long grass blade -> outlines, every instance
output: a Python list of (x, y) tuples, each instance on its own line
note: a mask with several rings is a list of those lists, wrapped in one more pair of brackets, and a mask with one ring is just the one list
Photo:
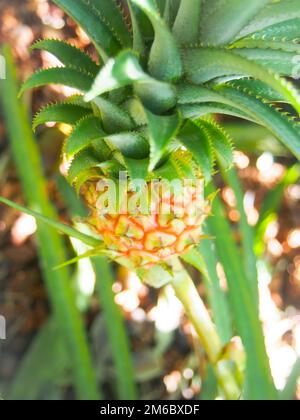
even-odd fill
[(286, 385), (282, 392), (280, 394), (280, 400), (289, 401), (293, 399), (295, 395), (296, 390), (298, 381), (300, 377), (300, 357), (296, 362), (289, 377)]
[[(228, 284), (229, 296), (236, 326), (243, 341), (247, 356), (247, 399), (252, 400), (276, 400), (278, 396), (273, 381), (264, 341), (264, 337), (261, 324), (259, 320), (257, 307), (253, 304), (255, 297), (248, 281), (241, 258), (240, 254), (233, 237), (231, 227), (226, 219), (223, 206), (219, 198), (215, 198), (213, 205), (213, 216), (208, 219), (209, 232), (215, 237), (216, 248), (221, 262), (224, 268)], [(214, 188), (209, 188), (209, 193), (213, 192)], [(226, 238), (226, 242), (224, 244), (224, 238)]]
[(63, 337), (60, 333), (59, 328), (55, 319), (51, 318), (42, 328), (38, 333), (22, 361), (8, 393), (7, 400), (38, 400), (42, 397), (43, 389), (48, 385), (57, 381), (66, 374), (66, 370), (70, 367), (70, 361)]
[(120, 310), (115, 301), (115, 297), (112, 288), (113, 282), (113, 278), (110, 266), (106, 258), (102, 257), (96, 257), (91, 259), (96, 275), (96, 288), (98, 293), (100, 304), (102, 305), (106, 328), (108, 333), (112, 355), (116, 370), (118, 395), (121, 400), (137, 400), (137, 392), (134, 377), (134, 372), (132, 359), (129, 342), (127, 335), (123, 318)]
[(102, 241), (96, 239), (91, 236), (85, 234), (65, 224), (58, 222), (54, 219), (45, 216), (35, 211), (28, 209), (25, 207), (17, 204), (7, 199), (0, 197), (0, 202), (17, 210), (33, 217), (38, 221), (42, 222), (62, 233), (63, 233), (70, 237), (75, 238), (90, 246), (97, 247), (101, 246)]
[(254, 251), (254, 233), (253, 228), (249, 225), (246, 214), (244, 206), (244, 193), (235, 168), (231, 168), (231, 169), (227, 171), (223, 170), (223, 176), (224, 178), (232, 189), (236, 198), (237, 205), (237, 209), (239, 213), (240, 217), (239, 225), (241, 234), (242, 250), (243, 257), (244, 261), (245, 271), (249, 280), (250, 286), (255, 297), (257, 306), (258, 306), (258, 277), (256, 261), (256, 257)]
[[(63, 240), (57, 232), (43, 224), (39, 224), (37, 233), (39, 253), (44, 276), (52, 306), (55, 315), (59, 321), (60, 331), (66, 341), (71, 362), (75, 385), (78, 397), (84, 400), (99, 399), (100, 395), (97, 386), (83, 321), (75, 303), (75, 295), (71, 286), (69, 271), (65, 269), (53, 272), (52, 268), (67, 259), (67, 255)], [(7, 76), (5, 80), (1, 81), (1, 96), (12, 152), (22, 183), (24, 192), (29, 206), (48, 217), (55, 219), (56, 213), (48, 198), (46, 184), (43, 173), (40, 155), (27, 118), (27, 112), (24, 106), (17, 100), (18, 86), (12, 55), (9, 47), (4, 47), (3, 53), (6, 60)]]
[(198, 249), (193, 250), (184, 256), (182, 259), (197, 269), (202, 274), (208, 300), (209, 304), (212, 309), (213, 318), (221, 340), (224, 346), (229, 342), (233, 335), (232, 322), (228, 302), (225, 294), (221, 287), (219, 278), (217, 272), (217, 259), (212, 241), (207, 239), (201, 241)]

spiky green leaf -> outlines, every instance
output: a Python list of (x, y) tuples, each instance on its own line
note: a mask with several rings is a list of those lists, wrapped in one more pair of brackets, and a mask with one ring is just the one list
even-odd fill
[(132, 2), (138, 6), (148, 17), (150, 19), (155, 31), (155, 38), (151, 49), (149, 61), (149, 70), (153, 77), (166, 81), (175, 81), (182, 76), (182, 64), (179, 49), (170, 31), (165, 22), (161, 17), (157, 8), (156, 9), (155, 1), (151, 0), (132, 0)]
[(93, 42), (103, 58), (107, 58), (107, 56), (114, 56), (122, 47), (107, 25), (103, 20), (100, 13), (90, 0), (54, 0), (54, 3), (63, 9), (74, 21), (78, 23), (81, 27), (88, 35)]
[(148, 122), (150, 142), (151, 150), (150, 165), (149, 170), (152, 171), (160, 160), (165, 152), (166, 148), (169, 144), (174, 138), (180, 126), (181, 121), (181, 117), (178, 113), (168, 116), (158, 116), (153, 114), (149, 111), (146, 111), (147, 118)]
[(257, 120), (252, 118), (246, 113), (242, 111), (237, 107), (232, 106), (222, 103), (214, 102), (209, 103), (201, 104), (195, 104), (181, 105), (179, 108), (182, 114), (183, 118), (188, 119), (197, 119), (203, 116), (213, 114), (222, 114), (236, 117), (254, 122), (257, 122)]
[(272, 26), (278, 24), (291, 20), (298, 18), (300, 18), (299, 0), (283, 0), (279, 2), (273, 2), (260, 11), (254, 19), (240, 31), (236, 38), (238, 39), (247, 36), (256, 32)]
[(183, 44), (186, 43), (186, 44), (198, 41), (200, 36), (200, 20), (201, 4), (201, 0), (184, 0), (186, 1), (181, 1), (177, 16), (173, 28), (173, 33), (178, 41)]
[(90, 236), (83, 233), (65, 224), (58, 222), (55, 220), (47, 217), (39, 213), (19, 205), (7, 199), (0, 197), (0, 202), (17, 210), (21, 212), (29, 215), (33, 217), (37, 220), (47, 224), (55, 229), (60, 232), (70, 237), (75, 238), (88, 245), (94, 247), (98, 247), (103, 245), (102, 241)]
[(83, 92), (88, 91), (93, 82), (93, 79), (91, 75), (80, 70), (73, 68), (55, 67), (57, 68), (51, 68), (39, 71), (30, 76), (23, 85), (21, 89), (20, 94), (21, 95), (27, 90), (51, 84), (62, 85), (77, 89)]
[(67, 177), (70, 184), (76, 184), (77, 179), (84, 173), (90, 172), (93, 169), (98, 167), (99, 163), (99, 159), (95, 156), (95, 152), (92, 148), (88, 148), (83, 150), (75, 156), (70, 165), (68, 169), (68, 173)]
[(249, 60), (253, 61), (278, 74), (281, 76), (295, 77), (298, 61), (294, 60), (299, 56), (294, 52), (283, 51), (277, 50), (268, 49), (250, 48), (243, 48), (239, 49), (235, 49), (234, 52), (242, 57), (246, 58)]
[(291, 119), (270, 105), (261, 101), (248, 93), (229, 86), (222, 86), (216, 89), (236, 104), (243, 111), (251, 115), (267, 128), (299, 159), (300, 159), (300, 132), (299, 125)]
[(109, 60), (105, 67), (101, 70), (92, 87), (86, 96), (86, 100), (90, 101), (98, 96), (116, 89), (129, 85), (134, 85), (137, 92), (146, 107), (150, 108), (154, 112), (158, 110), (166, 110), (175, 105), (176, 101), (175, 91), (172, 85), (154, 79), (144, 72), (139, 62), (136, 54), (130, 51), (125, 51), (121, 53), (114, 59)]
[(201, 127), (206, 133), (209, 138), (215, 154), (217, 159), (221, 166), (226, 169), (230, 168), (233, 164), (234, 159), (233, 154), (233, 142), (229, 135), (216, 123), (213, 121), (208, 121), (202, 120), (198, 122)]
[(91, 110), (88, 109), (75, 104), (67, 103), (60, 103), (56, 104), (51, 104), (41, 109), (36, 115), (33, 121), (33, 128), (34, 130), (40, 125), (44, 124), (48, 122), (58, 122), (65, 123), (70, 125), (74, 125), (81, 119), (91, 113)]
[(118, 106), (109, 100), (99, 96), (94, 99), (94, 104), (95, 103), (100, 112), (104, 130), (109, 133), (114, 133), (122, 131), (128, 131), (133, 129), (134, 125), (133, 121), (128, 113), (122, 108)]
[(201, 23), (201, 41), (206, 44), (220, 45), (225, 44), (233, 40), (238, 33), (246, 26), (265, 5), (269, 3), (269, 0), (253, 0), (246, 2), (243, 0), (227, 0), (225, 3), (224, 0), (207, 0), (203, 2), (203, 9)]
[(125, 13), (118, 4), (116, 0), (92, 0), (95, 12), (99, 17), (100, 20), (107, 26), (118, 41), (124, 48), (128, 48), (132, 46), (132, 40), (130, 32), (125, 20)]
[(67, 140), (65, 147), (65, 152), (68, 158), (72, 157), (83, 149), (87, 147), (96, 140), (103, 138), (106, 134), (104, 133), (100, 119), (92, 115), (84, 118), (76, 125), (73, 131)]
[(300, 38), (300, 18), (297, 18), (285, 21), (272, 25), (251, 35), (254, 39), (258, 39), (273, 40), (274, 38), (280, 40), (292, 41), (296, 39)]
[(81, 50), (74, 46), (62, 40), (54, 39), (44, 39), (36, 42), (31, 48), (33, 50), (35, 49), (44, 50), (50, 53), (56, 57), (60, 62), (66, 66), (71, 66), (75, 68), (82, 68), (87, 72), (93, 75), (97, 74), (99, 70), (99, 66), (94, 62), (90, 56)]
[(138, 18), (136, 11), (136, 7), (129, 1), (131, 0), (127, 0), (127, 2), (130, 14), (132, 27), (133, 37), (133, 47), (132, 45), (133, 50), (143, 56), (145, 55), (145, 41), (143, 36), (142, 25), (142, 24)]
[(149, 144), (146, 138), (142, 132), (125, 132), (106, 136), (106, 141), (122, 153), (126, 158), (137, 159), (144, 159), (148, 157), (150, 151)]
[(210, 139), (204, 130), (200, 126), (195, 123), (191, 122), (187, 122), (183, 129), (179, 132), (177, 136), (181, 143), (192, 153), (193, 157), (199, 166), (204, 178), (208, 183), (211, 179), (214, 164), (213, 149)]
[(249, 76), (262, 81), (277, 91), (283, 96), (293, 105), (298, 112), (300, 112), (300, 105), (299, 94), (292, 85), (267, 69), (260, 65), (254, 62), (227, 51), (218, 49), (211, 49), (203, 48), (197, 49), (193, 48), (191, 49), (185, 49), (183, 53), (185, 69), (188, 80), (193, 83), (200, 84), (221, 76), (235, 75), (238, 76), (242, 75)]
[(246, 78), (230, 82), (231, 85), (234, 86), (251, 91), (254, 96), (261, 98), (266, 101), (273, 102), (279, 102), (283, 103), (286, 102), (286, 98), (285, 98), (276, 91), (269, 86), (263, 82), (256, 80)]
[(129, 176), (131, 180), (146, 180), (148, 176), (149, 161), (148, 157), (147, 159), (134, 159), (126, 157), (125, 158), (125, 164), (128, 171)]

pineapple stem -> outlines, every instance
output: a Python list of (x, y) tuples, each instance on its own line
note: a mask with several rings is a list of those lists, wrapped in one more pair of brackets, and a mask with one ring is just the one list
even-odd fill
[(182, 303), (189, 318), (198, 335), (203, 346), (214, 369), (216, 377), (226, 399), (231, 400), (238, 400), (241, 396), (241, 390), (234, 375), (227, 362), (221, 359), (223, 349), (222, 344), (216, 329), (206, 308), (191, 278), (179, 260), (175, 259), (173, 263), (173, 278), (172, 285), (178, 298)]

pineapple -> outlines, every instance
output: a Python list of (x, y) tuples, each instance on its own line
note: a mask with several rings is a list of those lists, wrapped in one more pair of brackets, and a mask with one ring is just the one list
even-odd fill
[[(69, 181), (83, 197), (91, 210), (91, 215), (85, 222), (103, 242), (110, 256), (122, 264), (138, 269), (163, 264), (176, 257), (181, 256), (199, 243), (203, 235), (203, 223), (209, 211), (209, 201), (192, 186), (178, 213), (174, 212), (182, 196), (167, 189), (157, 200), (156, 205), (162, 205), (167, 196), (172, 205), (168, 214), (123, 213), (103, 214), (97, 204), (104, 195), (97, 190), (98, 183), (113, 180), (118, 187), (119, 172), (126, 172), (127, 181), (143, 180), (148, 187), (153, 180), (171, 181), (175, 179), (210, 182), (217, 165), (227, 170), (233, 163), (232, 140), (210, 116), (217, 113), (238, 117), (265, 126), (296, 155), (300, 157), (299, 127), (290, 117), (274, 107), (274, 103), (289, 102), (298, 112), (300, 108), (298, 92), (284, 77), (294, 74), (294, 58), (300, 49), (296, 39), (300, 37), (299, 0), (284, 0), (275, 2), (267, 0), (253, 0), (247, 3), (242, 0), (131, 0), (121, 2), (114, 0), (54, 0), (89, 36), (100, 58), (97, 62), (84, 52), (61, 40), (41, 40), (33, 45), (33, 49), (43, 49), (55, 55), (63, 63), (60, 67), (44, 69), (33, 75), (25, 83), (21, 92), (48, 84), (63, 84), (76, 89), (78, 94), (70, 97), (61, 103), (51, 104), (39, 112), (34, 119), (34, 128), (47, 122), (63, 123), (73, 127), (62, 150), (69, 165), (67, 177)], [(190, 212), (193, 203), (197, 209), (196, 213)], [(126, 199), (130, 198), (134, 192), (128, 190)]]
[[(133, 269), (142, 268), (149, 268), (175, 257), (179, 256), (187, 252), (200, 241), (203, 236), (203, 223), (209, 210), (209, 202), (204, 203), (202, 187), (193, 184), (184, 186), (178, 191), (173, 192), (169, 185), (156, 186), (154, 197), (147, 191), (151, 184), (146, 184), (141, 193), (145, 196), (149, 195), (149, 201), (144, 211), (139, 208), (126, 209), (122, 212), (118, 211), (113, 214), (105, 212), (103, 204), (105, 192), (100, 193), (96, 182), (88, 182), (83, 189), (83, 195), (91, 210), (91, 215), (87, 222), (104, 242), (116, 261)], [(126, 201), (134, 198), (134, 192), (129, 190), (126, 194)]]

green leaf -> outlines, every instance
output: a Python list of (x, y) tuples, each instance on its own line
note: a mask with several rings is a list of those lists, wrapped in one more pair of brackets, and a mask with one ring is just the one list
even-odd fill
[(93, 102), (95, 103), (100, 112), (104, 130), (109, 133), (114, 133), (122, 131), (127, 131), (133, 129), (134, 125), (133, 121), (128, 113), (123, 109), (107, 99), (100, 97), (95, 98)]
[(134, 97), (125, 102), (123, 106), (126, 111), (134, 122), (137, 127), (147, 126), (147, 120), (144, 106), (143, 105), (138, 98)]
[(181, 0), (166, 0), (166, 3), (164, 13), (164, 19), (167, 23), (171, 29), (176, 19), (177, 14), (180, 6)]
[(149, 69), (152, 76), (160, 80), (163, 80), (169, 82), (178, 80), (182, 75), (182, 66), (180, 54), (178, 47), (170, 31), (165, 22), (160, 15), (153, 0), (132, 0), (132, 2), (138, 6), (148, 17), (150, 19), (155, 31), (155, 38), (151, 49), (149, 61)]
[(202, 120), (197, 122), (206, 133), (209, 138), (213, 148), (215, 154), (217, 159), (222, 167), (227, 170), (232, 167), (234, 159), (233, 156), (233, 142), (229, 135), (216, 123), (213, 121), (206, 121)]
[(135, 92), (144, 106), (152, 112), (159, 115), (165, 113), (173, 108), (176, 104), (176, 91), (174, 86), (169, 84), (157, 81), (155, 79), (147, 81), (138, 83), (135, 86)]
[[(126, 325), (119, 307), (115, 301), (115, 295), (112, 287), (113, 279), (110, 266), (106, 259), (98, 256), (91, 259), (92, 264), (95, 272), (96, 282), (96, 290), (98, 294), (98, 298), (101, 308), (109, 338), (109, 347), (111, 351), (116, 373), (116, 381), (118, 392), (117, 396), (121, 399), (136, 399), (136, 393), (133, 369), (133, 365), (130, 352), (130, 343), (127, 336)], [(83, 205), (81, 200), (76, 195), (64, 178), (60, 176), (60, 192), (63, 197), (68, 209), (69, 214), (78, 215)]]
[(206, 88), (208, 87), (194, 85), (185, 83), (177, 85), (177, 96), (179, 104), (198, 104), (208, 102), (218, 102), (223, 99), (218, 93), (213, 90)]
[(60, 62), (66, 66), (70, 66), (74, 68), (82, 69), (86, 72), (94, 76), (99, 72), (99, 66), (94, 62), (90, 56), (76, 47), (62, 40), (54, 39), (44, 39), (36, 42), (31, 48), (32, 50), (37, 49), (44, 50), (50, 53), (56, 57)]
[(142, 180), (146, 180), (148, 176), (149, 161), (148, 157), (147, 159), (134, 159), (126, 157), (124, 158), (126, 166), (131, 180), (141, 179)]
[(126, 324), (119, 306), (115, 301), (115, 295), (113, 291), (114, 276), (110, 265), (106, 259), (102, 257), (98, 257), (91, 260), (96, 274), (96, 290), (98, 294), (100, 304), (103, 308), (103, 314), (109, 339), (112, 356), (115, 365), (117, 381), (118, 395), (121, 400), (137, 400), (137, 392), (134, 375), (133, 358), (130, 348), (130, 343), (126, 331)]
[(279, 102), (283, 103), (287, 100), (280, 94), (262, 81), (245, 78), (230, 82), (231, 86), (245, 90), (249, 91), (255, 96), (260, 98), (265, 101), (272, 102)]
[(88, 148), (83, 150), (75, 156), (70, 165), (68, 170), (68, 174), (67, 178), (71, 185), (75, 184), (77, 187), (76, 182), (80, 176), (84, 173), (89, 173), (92, 169), (97, 168), (100, 163), (99, 159), (95, 156), (95, 152), (92, 148)]
[(257, 121), (250, 117), (245, 113), (237, 108), (221, 103), (214, 102), (216, 103), (197, 104), (187, 105), (178, 106), (181, 112), (184, 119), (197, 119), (203, 116), (213, 114), (222, 114), (236, 117), (252, 121)]
[(213, 170), (214, 162), (212, 145), (209, 138), (205, 132), (200, 126), (195, 123), (191, 122), (187, 122), (187, 123), (177, 136), (181, 143), (192, 153), (193, 157), (199, 166), (202, 172), (204, 178), (208, 183), (211, 179)]
[(223, 86), (216, 89), (235, 103), (242, 111), (246, 112), (267, 128), (300, 160), (300, 130), (298, 124), (270, 105), (261, 101), (245, 92), (233, 88), (228, 86)]
[(71, 125), (75, 125), (79, 120), (91, 113), (91, 110), (88, 109), (75, 104), (67, 103), (61, 103), (59, 104), (51, 104), (43, 108), (38, 112), (34, 118), (33, 123), (33, 128), (34, 130), (40, 125), (44, 124), (48, 122), (58, 122), (67, 124)]
[(130, 14), (132, 26), (133, 38), (133, 47), (132, 45), (133, 50), (142, 56), (146, 55), (145, 54), (145, 43), (143, 35), (142, 26), (142, 24), (138, 18), (136, 11), (136, 7), (132, 4), (130, 0), (127, 0), (127, 2)]
[(253, 38), (251, 39), (243, 39), (235, 42), (231, 47), (232, 49), (238, 48), (261, 49), (267, 50), (269, 49), (295, 53), (300, 53), (300, 45), (294, 42), (288, 42), (284, 40), (281, 41), (277, 40), (273, 40), (257, 39)]
[[(264, 342), (264, 337), (261, 324), (259, 320), (257, 308), (253, 303), (255, 300), (253, 293), (243, 267), (241, 257), (232, 234), (232, 230), (225, 215), (225, 210), (218, 196), (213, 202), (212, 217), (208, 219), (209, 233), (215, 237), (216, 249), (225, 272), (228, 284), (230, 300), (235, 321), (238, 331), (242, 338), (245, 348), (247, 356), (247, 393), (246, 397), (250, 400), (273, 400), (277, 398), (277, 393), (273, 381)], [(209, 188), (207, 192), (210, 193), (215, 192), (215, 189)], [(224, 238), (226, 238), (226, 246), (224, 246)]]
[(279, 2), (274, 2), (265, 7), (249, 24), (243, 28), (236, 38), (238, 39), (254, 33), (274, 25), (300, 17), (300, 11), (299, 4), (298, 0), (284, 0)]
[(207, 297), (213, 312), (213, 317), (220, 337), (224, 346), (230, 341), (233, 335), (232, 328), (232, 323), (228, 304), (225, 293), (220, 286), (220, 280), (217, 271), (217, 260), (213, 244), (211, 240), (205, 239), (200, 242), (199, 249), (194, 249), (182, 257), (184, 261), (196, 268), (203, 276), (204, 283), (206, 288)]
[[(61, 378), (66, 376), (66, 372), (70, 367), (70, 360), (67, 348), (59, 327), (55, 319), (51, 318), (39, 331), (20, 362), (20, 365), (10, 387), (8, 395), (8, 400), (39, 400), (41, 397), (42, 390), (48, 387), (50, 383), (57, 383)], [(35, 375), (31, 374), (35, 371)]]
[(258, 277), (256, 256), (254, 250), (254, 229), (249, 225), (244, 206), (244, 193), (236, 170), (233, 166), (230, 170), (225, 170), (222, 168), (223, 177), (229, 186), (233, 191), (236, 198), (237, 206), (236, 206), (240, 216), (239, 225), (241, 234), (242, 250), (245, 270), (250, 286), (255, 297), (255, 303), (258, 309), (259, 304), (258, 285)]
[(282, 76), (293, 76), (297, 67), (297, 61), (295, 64), (295, 58), (296, 54), (292, 52), (268, 49), (250, 48), (242, 48), (240, 49), (235, 49), (234, 52), (240, 56), (248, 59), (255, 62), (260, 65)]
[(103, 18), (100, 13), (90, 0), (54, 0), (54, 3), (63, 9), (74, 21), (80, 25), (82, 29), (86, 32), (104, 59), (108, 56), (113, 56), (121, 49), (121, 45), (103, 20)]
[(292, 85), (267, 69), (260, 65), (230, 52), (223, 50), (202, 48), (204, 49), (187, 49), (183, 51), (184, 62), (187, 79), (191, 82), (197, 84), (201, 84), (218, 77), (233, 75), (242, 75), (249, 76), (262, 81), (277, 91), (300, 112), (300, 107), (299, 94)]
[(252, 0), (248, 2), (244, 0), (228, 0), (225, 2), (222, 0), (211, 0), (203, 2), (203, 10), (201, 22), (201, 27), (202, 31), (201, 38), (202, 42), (206, 44), (220, 45), (225, 44), (233, 40), (238, 33), (244, 28), (246, 24), (250, 22), (265, 5), (269, 3), (269, 0)]
[(28, 209), (0, 196), (0, 202), (21, 212), (31, 216), (35, 218), (36, 220), (44, 223), (58, 231), (72, 238), (75, 238), (88, 245), (92, 247), (101, 247), (103, 244), (103, 242), (91, 236), (85, 234), (65, 224), (58, 222), (54, 219), (52, 219), (32, 210)]
[(69, 159), (79, 152), (83, 149), (87, 147), (94, 141), (98, 139), (104, 138), (106, 134), (103, 131), (100, 119), (92, 115), (84, 118), (75, 126), (72, 133), (68, 138), (65, 146), (65, 150), (66, 154)]
[(114, 59), (109, 60), (105, 67), (101, 70), (92, 87), (85, 97), (86, 101), (90, 101), (98, 96), (110, 91), (115, 90), (128, 85), (134, 85), (139, 96), (145, 106), (155, 112), (156, 110), (165, 111), (175, 105), (176, 101), (175, 91), (172, 85), (156, 80), (148, 76), (143, 70), (139, 63), (137, 55), (130, 51), (125, 51), (121, 53)]
[(20, 91), (21, 96), (26, 90), (35, 88), (51, 84), (63, 85), (77, 89), (83, 92), (88, 91), (93, 82), (93, 78), (89, 74), (74, 68), (56, 67), (38, 71), (29, 77), (23, 85)]
[(299, 357), (294, 365), (289, 377), (286, 385), (282, 392), (280, 394), (280, 400), (286, 401), (290, 401), (294, 399), (296, 393), (299, 377), (300, 379), (300, 360)]
[(133, 159), (144, 159), (148, 157), (150, 151), (149, 144), (142, 132), (125, 132), (111, 135), (106, 135), (106, 140), (120, 151), (125, 157)]
[(281, 40), (292, 41), (300, 37), (300, 18), (296, 18), (289, 20), (285, 21), (272, 25), (253, 34), (252, 35), (253, 39), (257, 39), (272, 40), (275, 38)]
[[(83, 320), (77, 307), (74, 291), (70, 282), (70, 274), (69, 270), (64, 269), (59, 272), (53, 272), (52, 267), (58, 264), (66, 259), (67, 252), (64, 241), (55, 229), (49, 227), (42, 223), (38, 223), (37, 235), (38, 243), (37, 249), (39, 253), (41, 266), (51, 305), (51, 309), (59, 321), (59, 325), (66, 347), (72, 368), (72, 377), (78, 398), (84, 400), (99, 400), (101, 394), (96, 381)], [(3, 49), (7, 67), (6, 78), (0, 82), (0, 98), (3, 104), (3, 109), (10, 141), (12, 155), (15, 161), (23, 188), (25, 197), (30, 207), (45, 215), (52, 221), (58, 217), (49, 199), (47, 184), (42, 168), (41, 157), (28, 120), (29, 111), (17, 99), (18, 84), (12, 54), (8, 46)], [(67, 234), (78, 234), (68, 230)], [(59, 223), (58, 230), (63, 227)]]
[(196, 42), (199, 40), (200, 32), (200, 20), (201, 4), (201, 0), (184, 0), (186, 1), (181, 1), (180, 5), (175, 22), (173, 28), (173, 33), (178, 41), (182, 44), (187, 43), (185, 44)]
[(107, 26), (118, 41), (124, 48), (128, 48), (132, 46), (132, 40), (130, 32), (125, 20), (125, 13), (118, 4), (116, 0), (92, 0), (93, 5), (93, 9), (101, 21)]
[(169, 144), (174, 138), (180, 126), (181, 120), (181, 116), (177, 113), (172, 115), (166, 116), (157, 116), (146, 110), (146, 113), (148, 121), (149, 132), (151, 151), (150, 161), (150, 165), (149, 170), (152, 171), (159, 162), (165, 152), (166, 149)]

